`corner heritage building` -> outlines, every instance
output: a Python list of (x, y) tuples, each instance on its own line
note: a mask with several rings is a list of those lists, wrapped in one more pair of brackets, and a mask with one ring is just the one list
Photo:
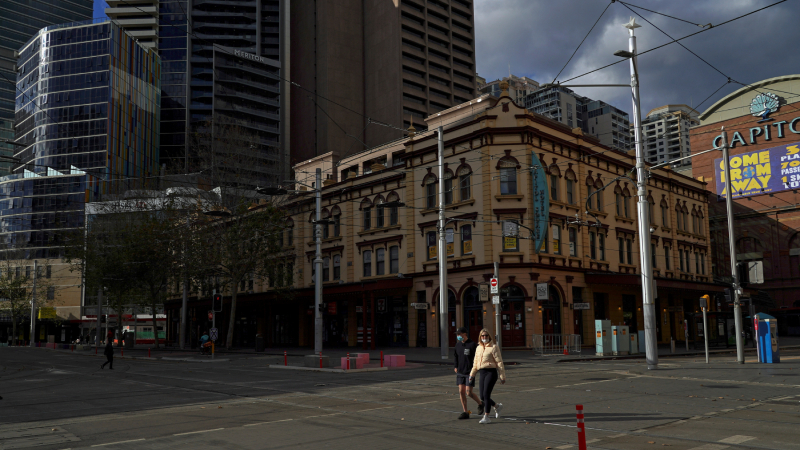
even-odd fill
[[(796, 93), (800, 87), (800, 75), (786, 75), (757, 82), (736, 91), (718, 101), (699, 116), (700, 126), (691, 129), (691, 148), (694, 153), (721, 145), (721, 128), (726, 130), (730, 149), (731, 179), (734, 204), (734, 227), (738, 262), (762, 261), (764, 271), (764, 283), (750, 286), (765, 291), (774, 303), (765, 306), (789, 307), (800, 306), (800, 234), (800, 195), (800, 102), (796, 102)], [(712, 152), (693, 159), (693, 175), (706, 182), (711, 193), (709, 204), (712, 250), (712, 265), (715, 278), (730, 281), (730, 261), (725, 199), (725, 179), (721, 153)]]
[[(585, 345), (594, 345), (594, 319), (609, 319), (615, 324), (628, 324), (634, 331), (643, 326), (634, 181), (618, 177), (631, 173), (635, 162), (632, 156), (599, 144), (597, 139), (525, 109), (513, 101), (504, 82), (499, 99), (488, 94), (428, 117), (426, 127), (444, 126), (444, 180), (438, 180), (437, 138), (434, 132), (416, 133), (412, 126), (407, 137), (343, 158), (333, 152), (296, 164), (297, 180), (311, 186), (317, 167), (323, 171), (322, 216), (333, 223), (323, 228), (322, 255), (325, 346), (438, 346), (438, 315), (447, 313), (452, 346), (456, 327), (466, 326), (474, 337), (483, 326), (494, 331), (493, 304), (480, 301), (479, 285), (488, 282), (495, 262), (499, 262), (503, 344), (507, 347), (531, 347), (533, 335), (580, 334)], [(655, 274), (657, 282), (660, 342), (683, 337), (682, 321), (695, 310), (698, 296), (722, 290), (710, 279), (706, 184), (668, 170), (657, 170), (648, 182)], [(237, 312), (253, 334), (261, 333), (270, 346), (313, 344), (314, 199), (310, 196), (296, 196), (289, 200), (290, 217), (284, 235), (287, 273), (240, 288)], [(547, 189), (551, 202), (549, 217), (534, 217), (530, 167), (540, 160), (546, 167)], [(447, 256), (437, 254), (438, 185), (445, 182)], [(439, 310), (438, 259), (442, 256), (448, 258), (448, 311)], [(516, 222), (530, 228), (543, 219), (547, 224), (545, 241), (539, 249)], [(206, 326), (207, 299), (199, 299), (189, 311), (197, 326)], [(270, 285), (292, 284), (292, 296), (279, 296)], [(536, 284), (545, 283), (546, 299), (537, 300)], [(398, 200), (406, 206), (380, 209), (379, 204)]]

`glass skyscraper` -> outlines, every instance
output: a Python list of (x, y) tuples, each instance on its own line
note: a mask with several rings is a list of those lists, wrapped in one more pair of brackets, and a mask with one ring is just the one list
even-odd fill
[(89, 21), (50, 26), (41, 30), (20, 49), (17, 67), (17, 82), (15, 139), (22, 144), (13, 155), (21, 161), (13, 165), (13, 174), (0, 179), (0, 248), (22, 249), (31, 257), (54, 258), (59, 250), (59, 230), (82, 227), (85, 203), (112, 189), (136, 188), (144, 178), (158, 175), (159, 148), (161, 60), (155, 52), (139, 44), (114, 23), (107, 21)]
[[(14, 110), (16, 73), (14, 67), (17, 59), (14, 53), (42, 28), (50, 25), (92, 19), (93, 7), (93, 0), (0, 0), (0, 140), (14, 139)], [(11, 144), (0, 143), (0, 155), (11, 156), (15, 149)], [(10, 163), (0, 161), (0, 175), (8, 174), (10, 170)]]

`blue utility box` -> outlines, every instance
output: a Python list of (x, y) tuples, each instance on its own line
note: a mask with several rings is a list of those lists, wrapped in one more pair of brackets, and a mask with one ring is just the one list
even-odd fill
[(776, 318), (764, 313), (757, 313), (754, 318), (754, 323), (757, 339), (757, 349), (759, 362), (764, 363), (780, 363), (778, 343), (778, 323)]
[(610, 320), (595, 320), (596, 336), (596, 352), (597, 356), (610, 356), (612, 352), (611, 325)]
[(629, 326), (612, 326), (612, 354), (616, 356), (621, 355), (628, 355), (630, 351), (630, 347)]

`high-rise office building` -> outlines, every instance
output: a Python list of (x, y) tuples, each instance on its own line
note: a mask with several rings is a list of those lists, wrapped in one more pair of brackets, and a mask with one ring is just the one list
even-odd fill
[[(0, 0), (0, 66), (0, 141), (14, 138), (14, 110), (16, 74), (14, 66), (17, 59), (14, 53), (42, 28), (51, 25), (91, 19), (93, 11), (92, 0), (61, 0), (56, 2), (43, 0)], [(11, 156), (14, 152), (14, 146), (0, 142), (0, 155)], [(10, 163), (0, 161), (0, 175), (8, 174), (10, 170)]]
[[(700, 124), (698, 112), (687, 105), (679, 104), (677, 105), (665, 105), (651, 110), (642, 122), (644, 152), (646, 161), (655, 164), (661, 163), (690, 155), (689, 129)], [(672, 169), (691, 177), (691, 158), (671, 164)]]
[[(302, 86), (292, 90), (291, 139), (293, 164), (332, 151), (344, 156), (405, 136), (401, 128), (408, 128), (412, 121), (418, 130), (424, 127), (424, 118), (468, 101), (476, 96), (474, 9), (472, 0), (318, 0), (300, 7), (293, 2), (291, 12), (291, 80)], [(386, 125), (369, 123), (366, 117)]]
[(597, 137), (601, 144), (626, 152), (633, 146), (633, 141), (631, 136), (629, 114), (602, 101), (578, 95), (573, 91), (564, 87), (551, 87), (538, 90), (527, 96), (525, 104), (526, 109), (545, 116), (560, 122), (571, 128), (581, 128), (584, 133)]
[(158, 55), (139, 43), (111, 21), (89, 21), (45, 27), (19, 49), (16, 79), (16, 141), (21, 144), (14, 156), (21, 161), (14, 164), (13, 174), (0, 178), (0, 243), (3, 249), (21, 250), (30, 258), (53, 258), (59, 255), (62, 231), (82, 227), (85, 202), (111, 189), (136, 187), (139, 180), (158, 174), (161, 64)]
[(504, 77), (500, 79), (489, 82), (481, 82), (482, 78), (478, 78), (478, 89), (480, 94), (490, 94), (495, 97), (500, 97), (501, 91), (500, 84), (503, 80), (508, 83), (509, 96), (520, 106), (525, 106), (526, 97), (539, 89), (540, 84), (536, 81), (527, 77), (519, 77), (512, 74), (508, 77)]
[(277, 0), (206, 1), (200, 0), (158, 0), (132, 1), (110, 0), (106, 13), (147, 46), (151, 46), (160, 54), (162, 61), (161, 163), (168, 165), (171, 171), (188, 169), (198, 133), (210, 137), (215, 128), (208, 125), (232, 124), (250, 135), (248, 140), (255, 141), (252, 157), (259, 162), (247, 176), (254, 185), (278, 183), (288, 176), (288, 123), (286, 116), (288, 96), (282, 94), (281, 78), (288, 78), (287, 52), (283, 50), (288, 45), (284, 27), (288, 20), (281, 20), (288, 12), (289, 2)]

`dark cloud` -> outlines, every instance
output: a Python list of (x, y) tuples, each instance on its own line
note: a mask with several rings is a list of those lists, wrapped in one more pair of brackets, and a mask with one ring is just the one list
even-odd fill
[[(728, 77), (743, 83), (750, 83), (776, 76), (798, 73), (798, 44), (800, 40), (800, 27), (796, 26), (796, 18), (800, 16), (800, 1), (790, 1), (681, 41), (684, 45), (717, 68), (719, 72), (675, 43), (641, 56), (639, 60), (643, 115), (656, 106), (673, 103), (698, 104), (724, 84)], [(482, 77), (493, 80), (507, 75), (509, 63), (513, 74), (530, 77), (542, 83), (551, 82), (609, 2), (600, 0), (475, 0), (477, 70)], [(633, 13), (618, 2), (612, 4), (581, 48), (558, 79), (562, 81), (616, 61), (613, 51), (628, 48), (627, 30), (622, 27)], [(717, 24), (773, 3), (776, 0), (633, 0), (637, 5), (699, 24)], [(624, 62), (577, 79), (571, 83), (589, 84), (606, 83), (622, 84), (630, 81), (628, 62)], [(631, 112), (630, 93), (623, 88), (574, 88), (579, 94), (606, 101), (626, 111)], [(640, 10), (635, 10), (675, 39), (700, 30), (697, 26)], [(637, 16), (643, 27), (636, 30), (638, 51), (642, 52), (671, 40)], [(701, 112), (725, 95), (743, 86), (731, 82), (700, 107)]]

